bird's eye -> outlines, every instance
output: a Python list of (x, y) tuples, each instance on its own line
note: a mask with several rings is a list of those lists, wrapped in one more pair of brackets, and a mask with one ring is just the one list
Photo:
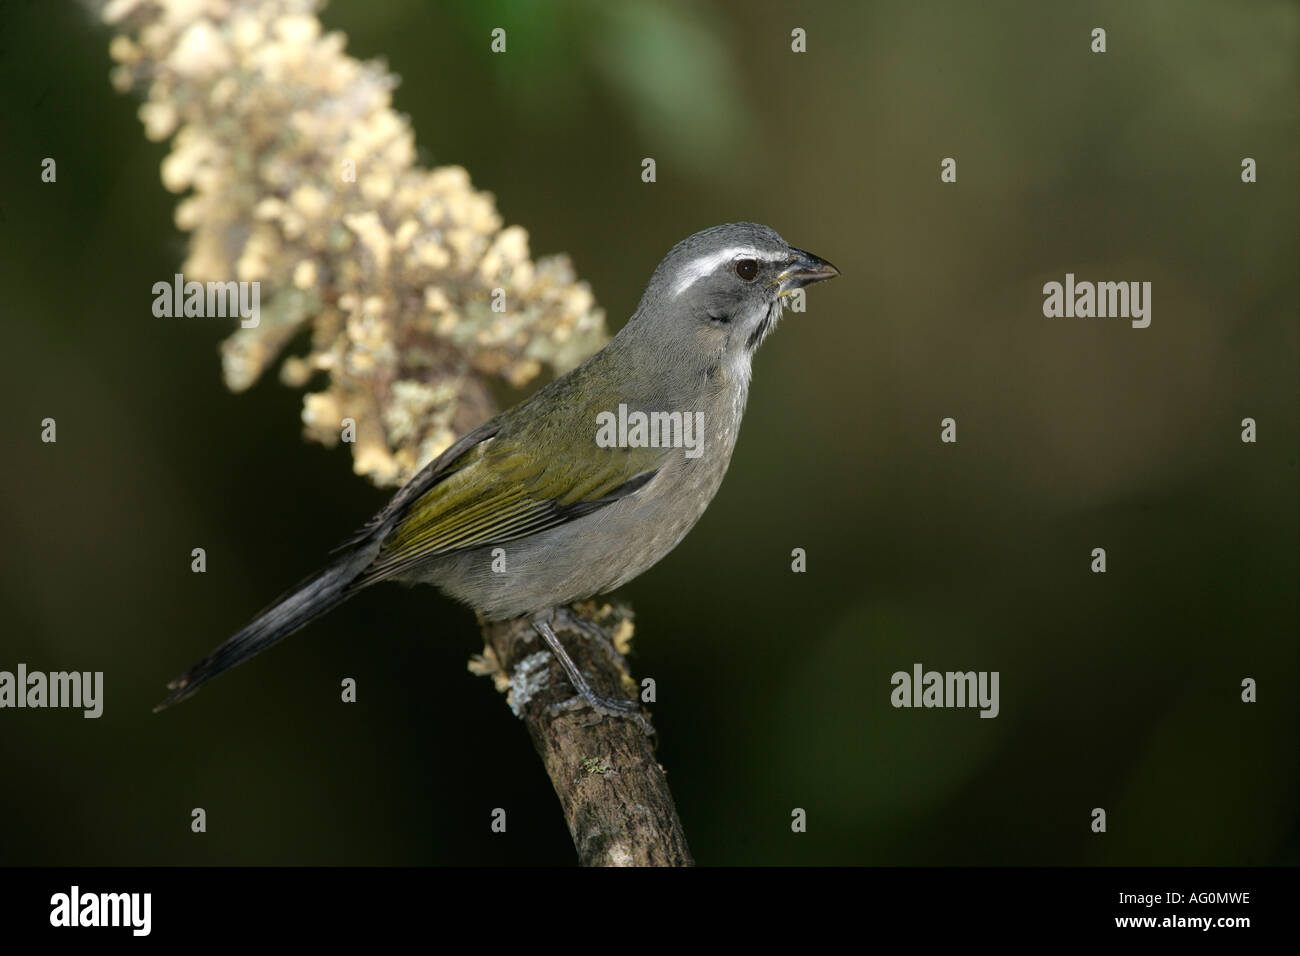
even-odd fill
[(741, 258), (736, 260), (734, 269), (737, 275), (742, 279), (746, 281), (750, 281), (754, 279), (758, 272), (758, 264), (756, 260), (752, 258)]

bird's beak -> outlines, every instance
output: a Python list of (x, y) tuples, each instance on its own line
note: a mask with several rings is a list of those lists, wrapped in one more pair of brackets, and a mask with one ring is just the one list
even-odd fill
[(791, 247), (791, 252), (794, 258), (787, 268), (778, 275), (776, 281), (779, 285), (779, 296), (784, 296), (798, 289), (811, 284), (838, 276), (840, 271), (829, 262), (811, 253)]

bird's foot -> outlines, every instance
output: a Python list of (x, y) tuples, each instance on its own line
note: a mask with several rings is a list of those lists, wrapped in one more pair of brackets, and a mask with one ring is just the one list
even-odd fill
[(593, 694), (589, 697), (578, 695), (561, 702), (549, 705), (546, 712), (552, 716), (586, 707), (598, 714), (597, 720), (605, 716), (631, 720), (648, 736), (652, 736), (656, 733), (653, 727), (644, 717), (637, 702), (610, 698), (604, 698)]
[[(577, 694), (574, 698), (548, 707), (548, 712), (552, 714), (575, 709), (584, 705), (599, 715), (634, 720), (646, 734), (653, 734), (654, 730), (642, 714), (638, 701), (605, 698), (595, 694), (575, 663), (565, 650), (551, 626), (552, 621), (558, 620), (557, 609), (551, 609), (536, 616), (532, 622), (535, 630), (543, 639), (559, 663)], [(589, 630), (574, 623), (580, 619), (570, 613), (564, 620), (564, 625), (584, 634), (590, 634)], [(599, 642), (616, 654), (601, 630)], [(559, 609), (560, 614), (567, 613), (567, 609)], [(595, 625), (588, 625), (596, 630)]]

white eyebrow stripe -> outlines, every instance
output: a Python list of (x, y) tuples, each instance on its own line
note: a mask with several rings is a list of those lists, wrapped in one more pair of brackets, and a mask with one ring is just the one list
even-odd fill
[(710, 274), (721, 265), (743, 255), (766, 262), (784, 261), (785, 256), (781, 254), (761, 253), (752, 246), (743, 245), (730, 247), (708, 255), (702, 256), (690, 262), (683, 270), (680, 278), (675, 282), (671, 291), (674, 297), (679, 295), (701, 278)]

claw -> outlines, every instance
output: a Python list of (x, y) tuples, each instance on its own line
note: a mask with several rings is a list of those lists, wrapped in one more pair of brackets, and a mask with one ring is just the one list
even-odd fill
[[(564, 624), (572, 626), (575, 617), (566, 609), (550, 609), (533, 617), (533, 627), (546, 643), (561, 666), (578, 696), (553, 707), (563, 710), (576, 709), (575, 700), (584, 704), (600, 715), (634, 720), (648, 736), (655, 731), (641, 713), (639, 702), (600, 697), (596, 695), (562, 645), (551, 626), (551, 622), (563, 614), (567, 618)], [(601, 643), (609, 645), (601, 631)], [(585, 630), (579, 626), (573, 628), (581, 633)]]

